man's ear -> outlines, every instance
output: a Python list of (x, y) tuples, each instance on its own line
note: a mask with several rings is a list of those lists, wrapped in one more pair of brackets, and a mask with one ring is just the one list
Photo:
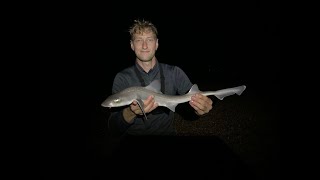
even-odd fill
[(130, 41), (130, 45), (132, 50), (134, 51), (133, 41), (131, 39)]
[(156, 42), (156, 51), (158, 49), (159, 43), (158, 44), (159, 39), (157, 39)]

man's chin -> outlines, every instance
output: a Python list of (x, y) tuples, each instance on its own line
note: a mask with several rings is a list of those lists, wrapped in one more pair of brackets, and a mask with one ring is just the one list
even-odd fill
[(153, 60), (151, 59), (143, 59), (139, 58), (140, 61), (145, 62), (151, 62)]

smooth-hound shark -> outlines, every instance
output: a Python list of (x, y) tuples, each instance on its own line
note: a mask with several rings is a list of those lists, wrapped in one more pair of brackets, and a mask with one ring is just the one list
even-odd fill
[(233, 94), (241, 95), (244, 90), (247, 89), (245, 85), (214, 91), (200, 91), (195, 83), (191, 88), (186, 94), (182, 95), (167, 95), (163, 94), (160, 90), (161, 84), (159, 80), (155, 80), (148, 85), (144, 87), (140, 86), (136, 86), (127, 88), (115, 94), (111, 95), (104, 100), (101, 105), (104, 107), (119, 107), (129, 105), (134, 101), (138, 101), (137, 102), (145, 117), (146, 120), (147, 117), (144, 111), (144, 105), (143, 101), (147, 99), (151, 95), (153, 95), (156, 103), (160, 106), (168, 107), (171, 111), (175, 112), (175, 109), (178, 104), (190, 101), (192, 96), (197, 93), (199, 93), (205, 96), (209, 96), (212, 95), (216, 96), (219, 100), (223, 100), (226, 96), (235, 95)]

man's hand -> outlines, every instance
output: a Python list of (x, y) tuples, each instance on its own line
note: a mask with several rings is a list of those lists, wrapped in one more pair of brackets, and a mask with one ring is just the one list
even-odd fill
[[(144, 102), (143, 100), (144, 104), (144, 111), (146, 114), (152, 111), (159, 106), (157, 105), (159, 104), (155, 103), (154, 96), (150, 95)], [(143, 113), (140, 108), (137, 102), (138, 101), (135, 101), (130, 105), (131, 111), (137, 115), (143, 115)]]
[(191, 101), (189, 101), (189, 104), (194, 108), (197, 115), (203, 115), (209, 112), (212, 108), (212, 103), (213, 103), (211, 99), (210, 98), (199, 93), (197, 93), (191, 97)]
[[(125, 109), (124, 108), (123, 115), (125, 120), (129, 123), (133, 123), (134, 118), (138, 115), (143, 115), (143, 113), (140, 108), (137, 101), (133, 101), (129, 107)], [(157, 105), (159, 104), (155, 103), (154, 97), (150, 95), (144, 102), (144, 110), (146, 114), (152, 111), (156, 108), (159, 106)]]

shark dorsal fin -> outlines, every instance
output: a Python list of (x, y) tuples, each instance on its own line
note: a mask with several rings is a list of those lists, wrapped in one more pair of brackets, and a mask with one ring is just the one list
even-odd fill
[(188, 93), (186, 94), (194, 94), (200, 92), (200, 91), (197, 84), (194, 84), (190, 89)]
[(147, 86), (144, 88), (151, 90), (155, 92), (160, 93), (162, 94), (161, 89), (161, 84), (159, 80), (155, 80), (153, 81)]

